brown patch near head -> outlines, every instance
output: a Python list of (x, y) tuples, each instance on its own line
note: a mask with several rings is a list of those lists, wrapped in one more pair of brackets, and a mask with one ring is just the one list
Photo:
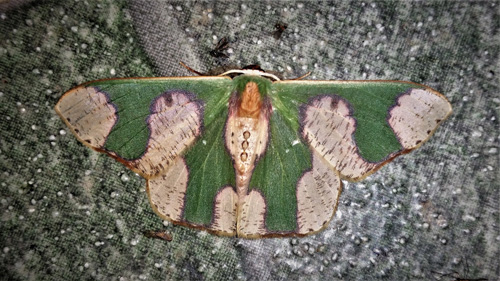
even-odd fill
[(258, 86), (255, 82), (248, 82), (245, 87), (240, 99), (238, 111), (238, 116), (241, 117), (258, 118), (262, 105), (261, 96), (259, 91)]

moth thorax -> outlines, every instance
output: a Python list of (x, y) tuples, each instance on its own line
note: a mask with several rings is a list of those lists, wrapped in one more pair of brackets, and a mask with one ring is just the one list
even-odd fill
[(258, 85), (254, 82), (248, 82), (245, 87), (244, 91), (241, 95), (239, 105), (238, 112), (238, 116), (241, 117), (258, 118), (259, 116), (262, 105), (261, 95), (259, 91)]

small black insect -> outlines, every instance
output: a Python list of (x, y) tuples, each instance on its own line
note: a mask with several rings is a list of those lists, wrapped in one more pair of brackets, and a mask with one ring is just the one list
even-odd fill
[(226, 37), (224, 37), (219, 40), (214, 49), (209, 52), (209, 53), (212, 57), (219, 58), (225, 58), (223, 59), (230, 57), (224, 52), (229, 46), (229, 44)]
[(275, 24), (275, 31), (273, 33), (273, 37), (277, 40), (279, 40), (281, 37), (284, 31), (287, 29), (288, 25), (285, 23), (281, 23), (279, 22)]

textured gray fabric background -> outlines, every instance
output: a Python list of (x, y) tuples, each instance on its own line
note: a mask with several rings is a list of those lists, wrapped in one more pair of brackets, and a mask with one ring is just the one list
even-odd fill
[[(53, 1), (0, 1), (0, 280), (222, 280), (452, 280), (456, 278), (484, 278), (500, 281), (499, 184), (499, 40), (499, 1), (466, 2), (452, 1), (405, 2), (209, 1)], [(224, 65), (260, 64), (264, 69), (276, 71), (291, 79), (312, 71), (308, 79), (384, 79), (412, 81), (433, 87), (445, 95), (454, 106), (454, 113), (422, 148), (399, 158), (359, 184), (346, 183), (336, 215), (325, 231), (307, 238), (248, 240), (217, 237), (198, 231), (165, 223), (153, 213), (144, 191), (145, 181), (110, 158), (92, 151), (77, 142), (52, 109), (63, 92), (80, 83), (99, 78), (145, 76), (193, 76), (178, 64), (179, 60), (202, 72)], [(228, 60), (212, 58), (208, 53), (223, 35), (231, 41)], [(143, 237), (142, 230), (165, 228), (175, 237), (170, 243)], [(278, 41), (272, 37), (276, 22), (288, 23), (288, 27)]]

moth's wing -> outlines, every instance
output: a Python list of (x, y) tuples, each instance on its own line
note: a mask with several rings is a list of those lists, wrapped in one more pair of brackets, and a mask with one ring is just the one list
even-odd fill
[(163, 218), (179, 224), (205, 229), (221, 234), (234, 235), (236, 217), (232, 204), (236, 202), (234, 191), (234, 173), (231, 161), (224, 148), (222, 133), (227, 112), (227, 102), (232, 88), (231, 79), (216, 77), (194, 77), (190, 78), (167, 78), (119, 79), (96, 81), (79, 86), (66, 93), (55, 107), (57, 112), (80, 141), (95, 150), (106, 153), (147, 179), (147, 190), (153, 209)]
[(397, 156), (415, 149), (428, 139), (439, 125), (451, 114), (451, 105), (442, 95), (431, 89), (415, 83), (382, 81), (341, 82), (325, 81), (284, 81), (274, 83), (270, 95), (274, 110), (270, 123), (271, 137), (267, 152), (257, 164), (252, 178), (251, 187), (261, 192), (266, 208), (262, 218), (264, 226), (257, 235), (270, 236), (305, 235), (319, 231), (326, 226), (335, 211), (341, 190), (341, 178), (352, 180), (361, 180)]
[(341, 178), (354, 181), (361, 180), (398, 156), (417, 148), (429, 138), (437, 128), (452, 112), (451, 106), (445, 97), (434, 90), (419, 84), (395, 81), (293, 81), (275, 84), (280, 93), (288, 93), (280, 98), (284, 107), (294, 107), (298, 112), (301, 137), (315, 153), (319, 154), (323, 160), (340, 173)]

